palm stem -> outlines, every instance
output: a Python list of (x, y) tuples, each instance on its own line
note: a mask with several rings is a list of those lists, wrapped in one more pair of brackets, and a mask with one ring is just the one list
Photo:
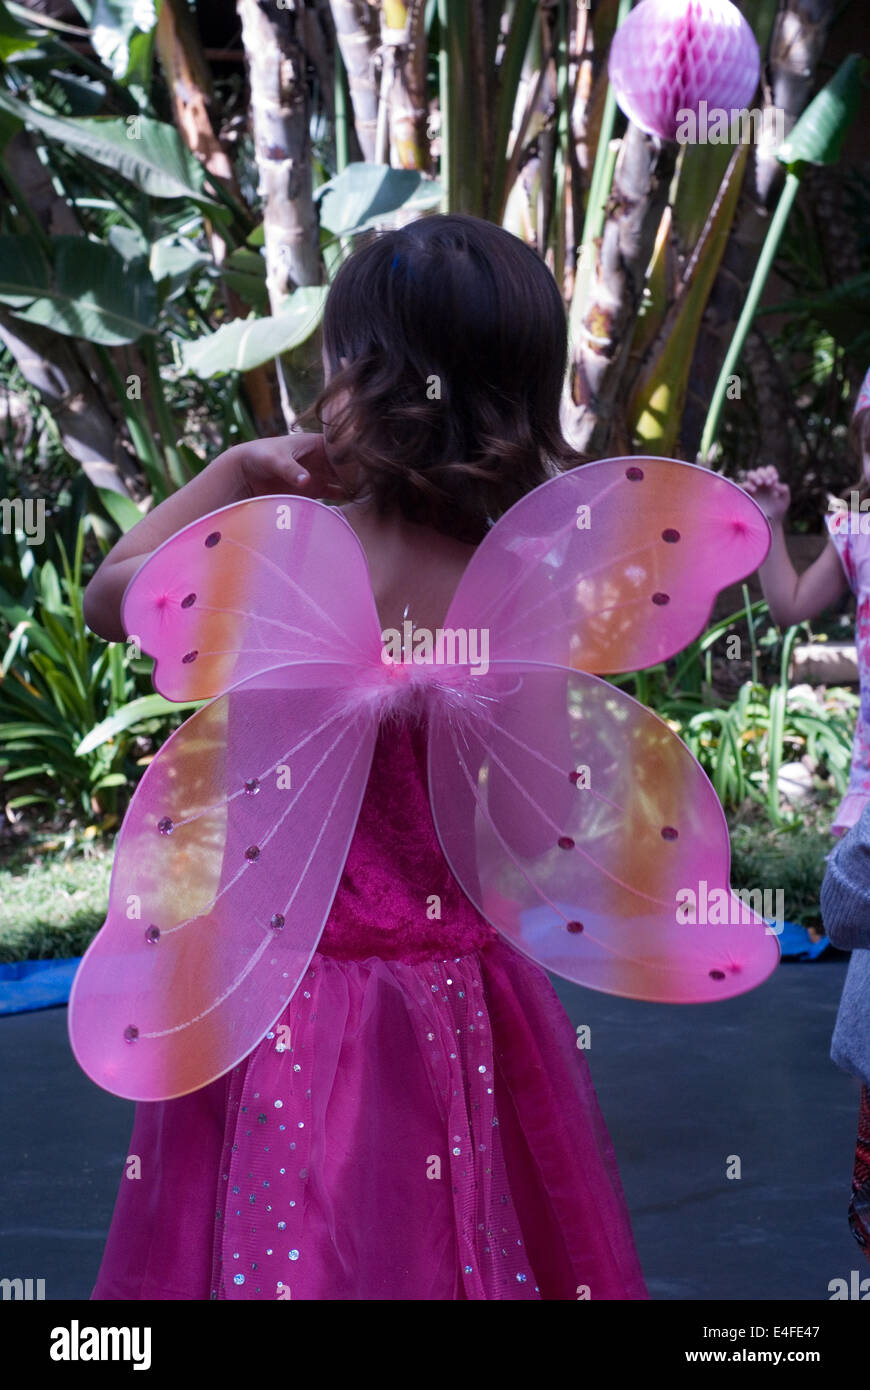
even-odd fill
[(710, 450), (717, 436), (719, 422), (729, 380), (738, 361), (751, 326), (783, 232), (800, 185), (800, 177), (789, 169), (776, 210), (767, 233), (761, 255), (758, 260), (744, 305), (727, 352), (713, 393), (700, 444), (699, 457), (702, 462), (706, 461)]

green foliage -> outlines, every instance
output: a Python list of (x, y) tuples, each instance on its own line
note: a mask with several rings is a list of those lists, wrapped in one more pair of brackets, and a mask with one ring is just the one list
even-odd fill
[(154, 739), (158, 745), (179, 720), (179, 711), (195, 707), (175, 705), (154, 694), (138, 700), (139, 691), (148, 689), (151, 662), (134, 657), (124, 644), (108, 644), (89, 631), (83, 619), (83, 557), (86, 521), (80, 521), (72, 560), (60, 538), (61, 573), (50, 558), (38, 563), (22, 539), (19, 543), (26, 582), (20, 595), (0, 587), (0, 632), (5, 647), (0, 672), (0, 772), (9, 811), (33, 804), (65, 808), (70, 816), (87, 824), (96, 817), (117, 815), (144, 770), (143, 750)]
[(320, 212), (320, 225), (335, 236), (357, 234), (383, 223), (384, 218), (401, 208), (404, 214), (420, 215), (437, 207), (442, 197), (440, 183), (431, 179), (425, 179), (417, 170), (395, 169), (380, 164), (352, 163), (339, 175), (320, 186), (316, 194)]
[(827, 164), (834, 163), (839, 159), (845, 135), (856, 116), (859, 108), (862, 75), (867, 63), (859, 54), (850, 54), (840, 65), (833, 77), (808, 105), (777, 152), (777, 158), (790, 170), (798, 170), (803, 163)]
[(194, 200), (208, 204), (214, 216), (214, 200), (203, 190), (206, 180), (204, 168), (188, 151), (174, 127), (143, 114), (122, 118), (100, 117), (71, 119), (23, 102), (0, 88), (0, 108), (22, 125), (33, 127), (48, 139), (115, 173), (142, 193), (157, 198)]
[(45, 326), (63, 335), (80, 337), (96, 344), (133, 343), (155, 327), (158, 307), (157, 289), (144, 257), (126, 261), (113, 247), (75, 236), (53, 237), (48, 258), (28, 236), (0, 236), (0, 264), (7, 268), (0, 279), (0, 302), (13, 307), (16, 318)]
[(731, 885), (736, 889), (756, 889), (760, 886), (783, 892), (784, 920), (797, 922), (806, 927), (818, 927), (820, 923), (819, 895), (825, 868), (825, 857), (834, 843), (829, 827), (830, 821), (822, 815), (804, 815), (786, 825), (773, 828), (761, 813), (755, 814), (744, 809), (742, 816), (730, 818), (731, 866)]
[(244, 371), (272, 360), (280, 354), (302, 344), (310, 337), (320, 318), (326, 292), (324, 287), (301, 287), (289, 297), (279, 315), (234, 320), (222, 326), (207, 337), (185, 344), (182, 353), (182, 361), (186, 369), (206, 378), (233, 371)]
[[(783, 764), (801, 761), (811, 770), (818, 795), (843, 797), (847, 788), (859, 698), (855, 692), (840, 688), (811, 692), (808, 687), (790, 688), (789, 671), (793, 647), (808, 625), (792, 626), (780, 637), (772, 624), (761, 634), (758, 619), (768, 612), (765, 602), (750, 604), (747, 599), (744, 610), (714, 623), (673, 661), (646, 671), (622, 676), (613, 682), (621, 687), (630, 684), (636, 698), (655, 711), (681, 737), (710, 778), (724, 808), (734, 812), (755, 803), (768, 825), (779, 828), (800, 822), (806, 811), (794, 812), (782, 796), (778, 774)], [(722, 695), (713, 687), (713, 649), (743, 620), (750, 650), (749, 674), (735, 694)], [(766, 684), (761, 678), (761, 667), (775, 662), (775, 673)]]

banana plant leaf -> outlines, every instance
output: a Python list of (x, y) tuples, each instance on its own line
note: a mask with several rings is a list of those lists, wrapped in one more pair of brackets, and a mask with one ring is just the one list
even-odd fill
[(47, 139), (63, 144), (101, 165), (112, 169), (143, 192), (157, 198), (183, 198), (217, 207), (204, 191), (205, 170), (188, 150), (173, 126), (143, 115), (127, 118), (101, 117), (72, 119), (58, 116), (22, 102), (0, 87), (0, 109), (42, 133)]
[(350, 163), (344, 171), (318, 188), (314, 195), (320, 211), (320, 224), (335, 235), (348, 235), (362, 231), (381, 223), (392, 213), (401, 209), (403, 213), (417, 215), (438, 206), (442, 195), (441, 185), (436, 181), (424, 178), (417, 170), (391, 168), (387, 164)]
[(95, 0), (90, 21), (92, 45), (117, 82), (127, 85), (133, 83), (144, 87), (149, 80), (153, 51), (153, 35), (158, 16), (158, 6), (154, 0)]
[(235, 320), (222, 326), (212, 335), (181, 345), (183, 368), (203, 379), (231, 371), (247, 371), (305, 342), (318, 327), (326, 294), (326, 286), (300, 287), (289, 298), (281, 315)]
[(155, 326), (157, 318), (157, 290), (144, 258), (126, 261), (113, 247), (74, 236), (55, 237), (51, 242), (52, 264), (48, 263), (30, 238), (19, 236), (1, 236), (0, 241), (0, 302), (10, 305), (16, 317), (45, 326), (64, 335), (79, 337), (98, 344), (113, 345), (135, 342)]

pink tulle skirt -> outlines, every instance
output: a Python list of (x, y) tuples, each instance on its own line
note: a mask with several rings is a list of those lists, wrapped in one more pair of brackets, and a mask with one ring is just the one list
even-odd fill
[(319, 953), (278, 1024), (239, 1067), (208, 1087), (174, 1101), (138, 1105), (129, 1155), (139, 1157), (141, 1176), (123, 1180), (96, 1289), (95, 1299), (300, 1299), (304, 1300), (639, 1299), (646, 1296), (613, 1152), (576, 1036), (544, 973), (502, 942), (449, 961), (343, 960)]

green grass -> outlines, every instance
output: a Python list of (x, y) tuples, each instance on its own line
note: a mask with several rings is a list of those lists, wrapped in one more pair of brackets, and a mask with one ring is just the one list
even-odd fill
[[(66, 843), (44, 839), (15, 850), (0, 865), (0, 963), (40, 958), (63, 958), (81, 955), (103, 922), (107, 908), (109, 883), (114, 847), (114, 841)], [(833, 805), (812, 804), (802, 815), (802, 821), (792, 829), (773, 829), (760, 809), (749, 804), (742, 814), (728, 816), (732, 848), (732, 886), (736, 888), (783, 890), (785, 918), (811, 928), (820, 925), (819, 892), (825, 868), (824, 858), (834, 843), (828, 829)]]
[(67, 958), (81, 955), (102, 924), (107, 910), (109, 881), (113, 854), (113, 845), (90, 847), (86, 855), (63, 856), (42, 844), (37, 851), (19, 849), (0, 866), (0, 963), (47, 958)]

